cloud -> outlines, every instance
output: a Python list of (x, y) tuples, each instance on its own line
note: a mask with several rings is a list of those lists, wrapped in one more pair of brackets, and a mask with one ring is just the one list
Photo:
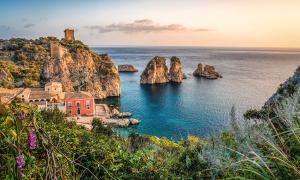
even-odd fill
[(194, 29), (194, 31), (215, 31), (215, 29), (201, 28), (196, 28), (198, 29)]
[(143, 33), (162, 32), (167, 32), (192, 31), (212, 31), (209, 29), (200, 28), (196, 29), (188, 28), (182, 25), (178, 24), (167, 24), (163, 25), (156, 23), (153, 21), (149, 19), (142, 19), (129, 23), (124, 23), (112, 24), (104, 26), (95, 25), (93, 26), (86, 26), (84, 27), (93, 30), (98, 30), (100, 34), (101, 33), (115, 32), (130, 33)]
[(6, 31), (10, 30), (10, 26), (4, 25), (0, 25), (0, 30), (2, 30)]
[(29, 23), (27, 24), (26, 25), (25, 23), (24, 28), (31, 28), (35, 26), (35, 24)]

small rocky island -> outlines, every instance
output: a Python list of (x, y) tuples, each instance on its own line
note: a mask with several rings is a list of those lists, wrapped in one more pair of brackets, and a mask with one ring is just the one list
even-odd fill
[(175, 56), (173, 56), (170, 61), (172, 62), (170, 62), (170, 66), (169, 75), (170, 81), (179, 83), (182, 82), (183, 79), (186, 79), (186, 77), (182, 71), (181, 62), (179, 58)]
[(169, 82), (168, 69), (168, 68), (166, 65), (166, 59), (163, 57), (156, 56), (151, 60), (150, 61), (147, 65), (141, 76), (140, 83), (143, 84), (158, 84), (165, 83)]
[(137, 70), (134, 65), (126, 64), (122, 64), (124, 65), (118, 65), (118, 71), (121, 72), (138, 72), (138, 68)]
[(158, 84), (172, 82), (180, 83), (185, 77), (184, 73), (182, 72), (181, 63), (179, 58), (174, 56), (171, 59), (170, 71), (168, 71), (168, 68), (166, 64), (166, 59), (163, 57), (156, 56), (151, 60), (150, 61), (147, 65), (141, 76), (140, 83), (143, 84)]
[(200, 64), (202, 63), (198, 64), (197, 68), (193, 73), (194, 76), (198, 77), (202, 77), (208, 79), (215, 79), (222, 78), (222, 76), (216, 71), (214, 66), (202, 64)]

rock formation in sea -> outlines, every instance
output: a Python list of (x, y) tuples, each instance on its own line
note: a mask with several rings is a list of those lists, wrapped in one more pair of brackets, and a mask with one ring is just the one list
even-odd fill
[(126, 64), (122, 64), (124, 65), (118, 65), (118, 71), (121, 72), (138, 72), (138, 70), (133, 66), (135, 65)]
[(222, 76), (216, 71), (214, 66), (209, 65), (205, 65), (200, 63), (201, 64), (198, 64), (197, 68), (193, 73), (194, 76), (207, 78), (208, 79), (215, 79), (222, 78)]
[(163, 57), (156, 56), (151, 60), (150, 61), (147, 65), (141, 76), (140, 83), (143, 84), (154, 84), (165, 83), (169, 82), (168, 69), (168, 68), (166, 65), (166, 59)]
[(170, 61), (170, 65), (169, 76), (170, 81), (179, 83), (182, 82), (183, 79), (185, 79), (185, 76), (183, 72), (182, 71), (181, 62), (179, 58), (175, 56), (173, 56)]

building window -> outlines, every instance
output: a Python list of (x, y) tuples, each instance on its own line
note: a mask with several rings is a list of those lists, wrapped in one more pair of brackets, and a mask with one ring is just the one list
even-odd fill
[(68, 102), (68, 108), (72, 108), (72, 102)]
[(90, 109), (90, 100), (86, 100), (86, 109)]

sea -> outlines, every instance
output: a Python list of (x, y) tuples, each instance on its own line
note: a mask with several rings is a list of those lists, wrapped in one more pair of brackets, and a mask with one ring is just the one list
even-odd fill
[[(204, 137), (211, 136), (231, 129), (230, 113), (233, 106), (235, 107), (238, 120), (243, 122), (243, 114), (250, 108), (259, 108), (263, 106), (265, 102), (277, 89), (281, 83), (291, 76), (300, 64), (300, 49), (266, 48), (221, 48), (199, 47), (91, 47), (97, 53), (108, 53), (116, 65), (123, 64), (133, 64), (139, 71), (135, 73), (120, 73), (122, 85), (122, 93), (121, 97), (109, 98), (100, 103), (105, 102), (112, 106), (118, 107), (121, 111), (134, 113), (132, 118), (142, 120), (139, 125), (127, 128), (119, 129), (117, 132), (125, 136), (132, 132), (136, 133), (153, 135), (159, 137), (165, 137), (174, 140), (180, 140), (185, 138), (189, 135)], [(175, 55), (181, 59), (182, 67), (184, 72), (187, 76), (186, 80), (179, 84), (174, 83), (151, 85), (142, 85), (139, 83), (141, 74), (145, 68), (147, 64), (154, 56), (164, 56), (167, 60), (167, 66), (170, 67), (170, 58)], [(215, 80), (210, 80), (194, 77), (192, 74), (199, 63), (213, 65), (223, 78)]]

